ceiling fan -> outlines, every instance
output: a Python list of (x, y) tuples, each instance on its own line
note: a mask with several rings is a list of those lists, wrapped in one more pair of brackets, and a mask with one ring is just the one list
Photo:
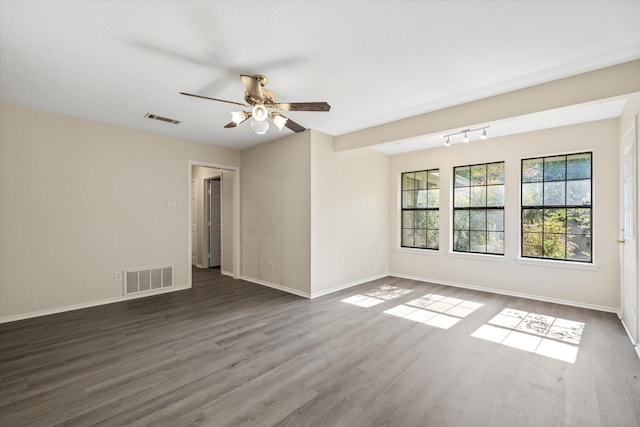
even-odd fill
[(252, 111), (236, 111), (231, 113), (232, 121), (223, 127), (232, 129), (252, 117), (251, 126), (255, 133), (260, 134), (266, 133), (269, 127), (268, 118), (281, 130), (286, 127), (295, 132), (303, 132), (305, 128), (282, 114), (282, 111), (330, 111), (330, 105), (326, 102), (277, 103), (275, 93), (263, 87), (269, 81), (265, 75), (241, 75), (241, 79), (246, 89), (244, 99), (247, 104), (188, 93), (179, 92), (183, 95), (238, 105), (245, 107), (252, 107)]

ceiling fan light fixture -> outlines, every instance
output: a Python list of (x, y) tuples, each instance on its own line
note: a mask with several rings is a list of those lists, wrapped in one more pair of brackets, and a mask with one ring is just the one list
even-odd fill
[(241, 123), (248, 118), (249, 113), (245, 111), (234, 111), (236, 112), (231, 112), (231, 120), (237, 125)]
[(447, 147), (451, 146), (450, 145), (450, 136), (448, 136), (447, 135), (446, 140), (444, 145)]
[(486, 140), (487, 139), (487, 135), (486, 128), (484, 128), (482, 134), (481, 133), (481, 138), (482, 140)]
[(469, 139), (466, 130), (464, 133), (463, 142), (465, 143), (469, 142)]
[(274, 124), (278, 127), (279, 130), (282, 130), (285, 126), (287, 122), (288, 119), (278, 114), (275, 114), (272, 119)]
[(258, 104), (253, 107), (252, 114), (255, 120), (260, 121), (264, 121), (269, 116), (269, 112), (265, 106), (260, 104)]
[(254, 120), (251, 121), (251, 127), (254, 131), (257, 134), (261, 135), (266, 133), (269, 128), (269, 122), (263, 119), (261, 120), (257, 120), (254, 116)]

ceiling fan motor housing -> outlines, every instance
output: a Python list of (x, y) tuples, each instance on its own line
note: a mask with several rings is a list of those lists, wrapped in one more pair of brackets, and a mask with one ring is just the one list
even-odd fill
[(244, 98), (247, 103), (252, 106), (258, 104), (263, 104), (267, 106), (272, 105), (276, 103), (276, 97), (273, 91), (263, 88), (260, 90), (262, 91), (263, 99), (256, 99), (250, 95), (248, 91), (245, 91), (245, 95)]

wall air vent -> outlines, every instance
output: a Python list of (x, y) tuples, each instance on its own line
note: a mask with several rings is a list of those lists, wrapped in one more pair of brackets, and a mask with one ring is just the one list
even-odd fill
[(124, 295), (130, 295), (174, 286), (173, 285), (173, 266), (165, 266), (163, 267), (149, 268), (134, 270), (130, 270), (124, 271), (123, 278), (124, 276)]
[(145, 114), (145, 117), (152, 119), (161, 121), (173, 124), (178, 124), (181, 122), (178, 120), (156, 115), (150, 113), (146, 113), (148, 114)]

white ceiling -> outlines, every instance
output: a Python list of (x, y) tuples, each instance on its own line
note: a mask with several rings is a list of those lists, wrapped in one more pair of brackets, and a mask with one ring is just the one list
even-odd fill
[[(327, 101), (332, 107), (330, 112), (292, 112), (287, 115), (304, 126), (337, 135), (575, 74), (640, 58), (640, 1), (216, 1), (36, 1), (0, 0), (0, 101), (233, 148), (243, 148), (275, 139), (291, 131), (272, 128), (265, 136), (255, 135), (247, 123), (235, 129), (223, 129), (236, 106), (178, 95), (182, 91), (241, 102), (244, 90), (238, 74), (266, 74), (280, 102)], [(606, 117), (621, 109), (617, 99), (606, 106), (580, 106), (591, 121)], [(183, 123), (173, 125), (144, 118), (146, 112), (179, 120)], [(511, 125), (494, 123), (490, 129), (495, 137)], [(575, 114), (566, 111), (552, 119), (561, 126), (563, 114), (570, 123)], [(414, 143), (392, 144), (391, 153), (403, 146), (419, 146)], [(519, 125), (535, 127), (531, 118)]]

